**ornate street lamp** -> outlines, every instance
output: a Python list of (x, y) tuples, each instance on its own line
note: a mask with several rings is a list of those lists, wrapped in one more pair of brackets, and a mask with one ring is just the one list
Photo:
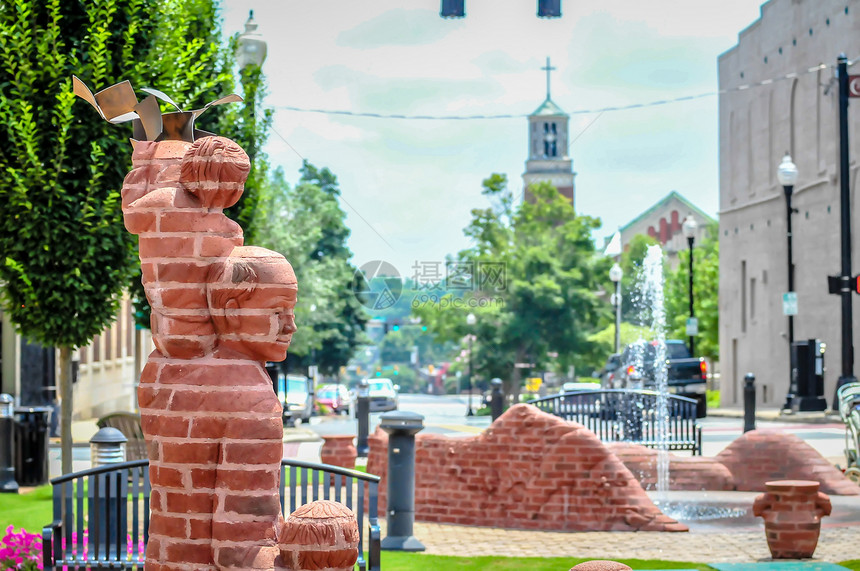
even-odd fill
[(693, 251), (696, 232), (698, 225), (692, 215), (688, 215), (682, 225), (682, 231), (687, 239), (689, 250), (689, 319), (687, 328), (687, 332), (689, 336), (689, 350), (691, 356), (695, 356), (695, 336), (698, 332), (697, 322), (695, 318), (694, 309), (694, 296), (693, 292), (694, 284), (694, 251)]
[[(239, 36), (236, 55), (246, 108), (246, 119), (253, 125), (256, 121), (256, 106), (257, 92), (260, 86), (262, 73), (261, 67), (267, 56), (267, 45), (261, 33), (256, 30), (258, 26), (253, 17), (253, 10), (250, 10), (248, 19), (245, 24), (245, 31)], [(251, 128), (248, 132), (245, 150), (253, 166), (258, 150), (255, 129)]]
[(249, 13), (249, 17), (245, 24), (245, 31), (238, 37), (238, 46), (236, 56), (238, 64), (241, 70), (252, 65), (261, 66), (265, 60), (267, 55), (267, 45), (260, 32), (257, 31), (258, 25), (254, 20), (253, 9)]
[(470, 331), (468, 336), (469, 344), (469, 360), (468, 397), (468, 403), (467, 416), (473, 416), (474, 414), (472, 408), (472, 396), (473, 384), (472, 380), (473, 372), (473, 342), (475, 337), (472, 332), (477, 321), (476, 316), (472, 313), (467, 314), (466, 322)]
[(623, 276), (623, 270), (619, 264), (615, 263), (611, 268), (609, 272), (610, 279), (615, 285), (615, 292), (612, 297), (612, 302), (615, 308), (615, 328), (614, 351), (616, 354), (620, 352), (620, 330), (621, 308), (621, 280)]
[[(794, 273), (792, 239), (792, 214), (797, 211), (792, 206), (792, 198), (793, 188), (798, 178), (798, 169), (787, 151), (777, 170), (777, 180), (783, 187), (786, 203), (786, 222), (788, 293), (794, 293)], [(794, 331), (793, 314), (788, 314), (788, 323), (789, 363), (789, 389), (784, 406), (786, 409), (791, 408), (791, 403), (797, 391), (797, 381), (792, 373), (791, 352), (794, 339)]]

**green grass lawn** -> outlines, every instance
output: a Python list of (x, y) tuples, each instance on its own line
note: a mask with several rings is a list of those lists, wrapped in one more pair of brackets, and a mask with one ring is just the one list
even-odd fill
[[(566, 571), (575, 565), (590, 559), (559, 557), (512, 557), (492, 556), (460, 557), (384, 551), (381, 556), (381, 565), (383, 569), (393, 569), (397, 571), (432, 571), (436, 570), (477, 571), (491, 570)], [(675, 561), (631, 559), (627, 560), (619, 560), (636, 570), (667, 569), (698, 569), (702, 571), (715, 571), (710, 566), (699, 563)]]
[(9, 525), (13, 525), (17, 529), (24, 528), (27, 532), (41, 534), (41, 529), (52, 521), (51, 485), (44, 485), (26, 494), (0, 494), (0, 532), (4, 532)]
[[(385, 551), (382, 554), (382, 568), (400, 571), (431, 571), (438, 570), (473, 571), (494, 570), (564, 571), (588, 559), (560, 557), (511, 557), (493, 556), (461, 557)], [(0, 494), (0, 533), (4, 532), (9, 525), (13, 525), (17, 531), (22, 528), (31, 533), (41, 534), (41, 528), (52, 520), (51, 485), (45, 485), (25, 494)], [(709, 565), (697, 562), (631, 559), (622, 561), (637, 571), (657, 569), (697, 569), (703, 571), (714, 571)], [(860, 571), (860, 558), (837, 563), (853, 571)]]

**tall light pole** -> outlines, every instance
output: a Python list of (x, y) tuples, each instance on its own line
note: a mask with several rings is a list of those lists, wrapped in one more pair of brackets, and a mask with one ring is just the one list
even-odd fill
[[(236, 54), (236, 59), (238, 64), (244, 99), (247, 107), (249, 120), (253, 124), (256, 120), (256, 114), (255, 103), (262, 73), (261, 67), (267, 57), (267, 45), (261, 33), (257, 31), (258, 25), (254, 19), (254, 14), (252, 9), (245, 24), (245, 31), (239, 36)], [(257, 142), (254, 134), (256, 129), (250, 128), (247, 133), (248, 139), (245, 150), (251, 160), (252, 165), (257, 152)]]
[[(854, 364), (852, 290), (850, 286), (851, 274), (851, 233), (849, 139), (848, 112), (850, 92), (847, 59), (843, 52), (838, 58), (839, 100), (840, 173), (841, 245), (841, 307), (842, 371), (837, 383), (837, 389), (843, 385), (858, 381), (854, 374)], [(834, 409), (836, 404), (834, 399)]]
[(469, 328), (468, 340), (469, 340), (469, 357), (468, 399), (467, 416), (473, 416), (474, 414), (472, 408), (472, 395), (473, 383), (472, 379), (473, 371), (473, 345), (474, 337), (473, 330), (477, 320), (476, 316), (472, 313), (469, 313), (466, 318), (466, 322)]
[(613, 296), (613, 304), (615, 308), (615, 325), (614, 352), (616, 354), (620, 352), (620, 331), (621, 309), (621, 280), (623, 276), (623, 270), (619, 264), (615, 263), (611, 268), (609, 272), (610, 279), (615, 285), (615, 292)]
[(687, 333), (689, 337), (689, 349), (691, 357), (695, 355), (695, 337), (698, 332), (698, 325), (695, 317), (694, 306), (694, 247), (695, 237), (698, 225), (692, 215), (688, 215), (682, 225), (682, 230), (687, 240), (689, 251), (688, 282), (689, 294), (689, 317), (687, 329)]
[[(786, 224), (788, 293), (792, 295), (794, 291), (794, 279), (792, 218), (792, 214), (797, 211), (792, 206), (792, 192), (798, 178), (798, 170), (787, 151), (777, 170), (777, 180), (783, 187), (786, 204)], [(788, 317), (789, 369), (789, 389), (783, 409), (790, 409), (792, 400), (797, 392), (797, 381), (792, 373), (793, 364), (791, 358), (792, 347), (794, 340), (794, 330), (793, 313), (789, 312)]]

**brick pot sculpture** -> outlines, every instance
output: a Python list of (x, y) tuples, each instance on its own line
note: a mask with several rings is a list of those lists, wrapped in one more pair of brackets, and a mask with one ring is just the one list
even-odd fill
[(354, 437), (351, 435), (328, 435), (323, 436), (324, 442), (320, 451), (320, 456), (323, 463), (350, 469), (354, 469), (357, 456), (357, 449), (353, 443)]
[(340, 503), (326, 500), (319, 500), (300, 507), (287, 518), (279, 539), (283, 562), (286, 568), (297, 571), (313, 571), (317, 570), (336, 571), (352, 571), (358, 558), (359, 536), (356, 514)]
[(820, 530), (821, 518), (831, 514), (831, 503), (828, 496), (819, 491), (819, 481), (783, 480), (766, 482), (767, 492), (757, 497), (753, 506), (753, 515), (764, 518), (766, 535), (769, 548), (774, 559), (792, 559), (811, 558), (816, 548)]

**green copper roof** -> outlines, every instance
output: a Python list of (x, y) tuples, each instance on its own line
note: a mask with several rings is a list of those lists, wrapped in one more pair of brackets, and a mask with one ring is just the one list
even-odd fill
[(530, 116), (568, 116), (565, 112), (548, 97)]
[(626, 225), (618, 229), (622, 232), (628, 229), (641, 220), (651, 215), (653, 212), (662, 207), (675, 198), (690, 209), (691, 212), (694, 212), (706, 221), (713, 222), (713, 218), (697, 207), (679, 193), (673, 190), (666, 196)]

